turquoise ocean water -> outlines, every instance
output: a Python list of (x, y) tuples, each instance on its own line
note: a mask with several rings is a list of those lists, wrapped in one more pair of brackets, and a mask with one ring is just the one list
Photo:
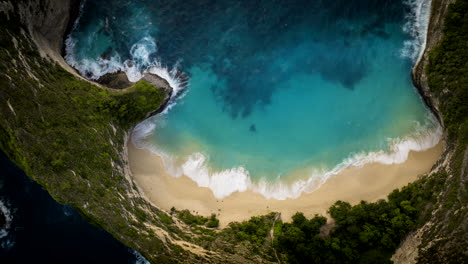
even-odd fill
[[(145, 70), (166, 77), (176, 92), (169, 109), (163, 114), (147, 120), (136, 127), (133, 139), (138, 146), (145, 147), (162, 156), (168, 172), (175, 176), (185, 174), (202, 186), (211, 187), (216, 197), (224, 197), (236, 191), (255, 190), (268, 197), (279, 199), (298, 196), (301, 192), (314, 190), (329, 177), (345, 167), (373, 162), (399, 163), (405, 160), (409, 151), (426, 149), (436, 144), (441, 136), (440, 128), (412, 85), (410, 72), (424, 45), (426, 19), (430, 1), (353, 0), (316, 1), (130, 1), (116, 0), (110, 5), (101, 0), (84, 2), (82, 14), (67, 42), (67, 61), (89, 79), (95, 79), (108, 72), (124, 70), (132, 81), (137, 81)], [(181, 72), (189, 77), (187, 84), (177, 78)]]

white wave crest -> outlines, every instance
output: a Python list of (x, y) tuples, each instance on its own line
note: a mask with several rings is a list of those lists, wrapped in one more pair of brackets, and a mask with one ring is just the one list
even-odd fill
[(8, 232), (11, 226), (11, 224), (13, 217), (10, 212), (10, 211), (3, 201), (0, 200), (0, 208), (1, 214), (3, 214), (5, 218), (5, 225), (2, 227), (0, 227), (0, 239), (4, 238), (5, 237), (8, 235)]
[(182, 166), (182, 172), (196, 182), (198, 186), (211, 188), (216, 198), (221, 198), (225, 197), (235, 192), (245, 192), (252, 184), (248, 171), (241, 167), (226, 170), (219, 172), (210, 173), (208, 168), (206, 157), (200, 153), (191, 154), (188, 159)]
[(75, 69), (83, 76), (89, 79), (93, 80), (97, 80), (102, 76), (108, 73), (114, 73), (123, 70), (124, 66), (119, 55), (115, 54), (108, 58), (104, 58), (100, 57), (96, 59), (85, 59), (77, 60), (74, 54), (74, 50), (77, 43), (70, 35), (65, 41), (66, 47), (66, 52), (65, 59), (67, 63)]
[(143, 77), (143, 73), (140, 70), (136, 64), (135, 64), (130, 60), (126, 60), (124, 63), (124, 72), (126, 73), (127, 77), (130, 82), (138, 82)]
[[(149, 120), (138, 125), (134, 133), (132, 140), (137, 147), (148, 149), (162, 158), (165, 168), (169, 174), (175, 177), (179, 177), (185, 175), (192, 179), (198, 186), (210, 188), (216, 198), (224, 198), (236, 192), (243, 192), (249, 190), (262, 194), (265, 198), (281, 200), (298, 197), (305, 192), (312, 192), (317, 189), (331, 177), (350, 167), (360, 167), (370, 163), (393, 164), (400, 164), (407, 160), (410, 151), (423, 151), (434, 147), (440, 140), (443, 134), (442, 127), (432, 118), (430, 119), (436, 126), (432, 129), (428, 129), (420, 126), (415, 134), (401, 139), (389, 139), (390, 152), (381, 151), (366, 153), (357, 153), (344, 160), (330, 171), (318, 170), (313, 171), (306, 180), (297, 180), (291, 183), (286, 183), (280, 180), (275, 183), (271, 183), (265, 180), (261, 180), (257, 182), (252, 181), (248, 171), (242, 167), (233, 168), (216, 172), (210, 172), (207, 157), (201, 153), (194, 153), (188, 157), (186, 161), (180, 167), (176, 167), (172, 157), (159, 150), (145, 139), (155, 128), (154, 121)], [(149, 124), (153, 122), (153, 126)]]
[(132, 59), (136, 64), (137, 65), (141, 67), (146, 67), (152, 64), (153, 62), (151, 59), (151, 55), (155, 54), (157, 51), (157, 47), (154, 39), (150, 37), (145, 37), (140, 40), (131, 46), (130, 53)]
[(180, 63), (176, 63), (173, 67), (169, 67), (162, 64), (160, 59), (156, 58), (156, 54), (158, 49), (154, 38), (148, 36), (141, 39), (132, 45), (129, 52), (131, 58), (123, 61), (119, 54), (114, 52), (112, 55), (105, 58), (99, 57), (95, 59), (87, 58), (77, 59), (75, 52), (78, 42), (71, 35), (65, 40), (66, 52), (65, 59), (68, 64), (77, 70), (83, 76), (92, 80), (96, 80), (108, 73), (125, 72), (130, 82), (136, 82), (143, 78), (145, 73), (149, 73), (157, 75), (167, 81), (173, 90), (172, 106), (176, 97), (180, 96), (187, 85), (187, 81), (184, 75), (180, 73), (178, 69)]
[(179, 63), (177, 63), (171, 69), (166, 66), (162, 65), (159, 61), (155, 61), (153, 64), (148, 67), (146, 71), (152, 74), (158, 75), (160, 77), (164, 79), (168, 82), (170, 87), (173, 89), (173, 97), (179, 97), (188, 85), (187, 80), (182, 77), (184, 76), (180, 76), (179, 68)]
[(420, 59), (424, 51), (426, 44), (426, 38), (430, 16), (430, 13), (432, 0), (405, 0), (404, 3), (406, 5), (410, 8), (410, 12), (406, 16), (406, 22), (403, 27), (403, 31), (411, 36), (412, 39), (404, 41), (402, 50), (401, 51), (401, 56), (410, 58), (415, 63)]
[(135, 250), (129, 250), (132, 252), (136, 259), (135, 262), (135, 264), (150, 264), (140, 253)]
[(132, 132), (133, 134), (133, 138), (132, 136), (133, 143), (134, 143), (140, 146), (145, 143), (144, 139), (148, 138), (156, 128), (156, 122), (153, 122), (155, 121), (151, 119), (147, 119), (143, 121), (136, 125)]

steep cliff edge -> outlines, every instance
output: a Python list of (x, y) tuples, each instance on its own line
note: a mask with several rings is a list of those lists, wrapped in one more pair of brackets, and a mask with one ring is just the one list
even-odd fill
[(393, 257), (394, 263), (468, 263), (468, 254), (466, 250), (468, 246), (468, 196), (467, 191), (468, 167), (468, 67), (466, 63), (468, 59), (468, 0), (433, 0), (427, 38), (427, 46), (421, 59), (414, 69), (413, 74), (413, 79), (423, 98), (429, 106), (439, 118), (445, 129), (447, 140), (447, 150), (426, 178), (439, 182), (439, 187), (432, 189), (435, 199), (428, 203), (426, 216), (423, 225), (407, 237)]
[(427, 106), (433, 110), (434, 114), (438, 117), (439, 121), (443, 122), (440, 117), (440, 103), (438, 98), (430, 92), (426, 70), (427, 66), (429, 63), (429, 53), (440, 41), (443, 35), (442, 29), (443, 29), (444, 20), (449, 4), (455, 2), (455, 0), (432, 0), (430, 17), (427, 34), (425, 51), (413, 70), (412, 75), (414, 84), (419, 90), (421, 95), (425, 101)]
[(31, 35), (32, 39), (39, 48), (41, 55), (50, 57), (69, 72), (75, 71), (66, 63), (61, 55), (63, 51), (64, 39), (68, 30), (70, 30), (79, 14), (80, 8), (80, 0), (61, 0), (63, 1), (51, 0), (34, 1), (24, 0), (11, 1), (2, 2), (5, 7), (10, 6), (19, 16), (20, 22), (27, 28), (27, 32)]
[[(76, 0), (26, 0), (10, 1), (0, 0), (0, 147), (29, 176), (41, 184), (57, 200), (74, 206), (91, 221), (102, 227), (125, 244), (139, 251), (152, 263), (246, 263), (293, 262), (294, 258), (276, 240), (287, 239), (285, 244), (303, 243), (294, 237), (302, 232), (299, 228), (283, 225), (276, 215), (253, 218), (250, 222), (233, 225), (223, 231), (207, 228), (207, 219), (193, 216), (187, 211), (164, 212), (148, 202), (134, 183), (128, 171), (126, 152), (127, 133), (132, 126), (160, 107), (167, 95), (144, 80), (127, 90), (102, 89), (71, 74), (73, 70), (64, 63), (60, 53), (64, 34), (78, 5)], [(426, 52), (414, 72), (414, 80), (426, 101), (439, 116), (447, 130), (448, 149), (430, 175), (423, 177), (407, 189), (393, 195), (399, 202), (394, 206), (401, 210), (410, 203), (423, 209), (418, 220), (419, 229), (407, 238), (394, 259), (400, 263), (465, 263), (467, 243), (466, 228), (467, 210), (466, 179), (468, 158), (467, 135), (466, 90), (460, 90), (468, 81), (461, 71), (468, 72), (465, 58), (457, 59), (450, 51), (460, 54), (461, 46), (443, 48), (443, 22), (451, 0), (434, 0)], [(346, 248), (333, 238), (323, 241), (311, 233), (311, 238), (319, 244), (318, 257), (326, 251), (335, 256)], [(450, 18), (460, 25), (468, 25), (463, 5), (452, 10)], [(312, 225), (317, 232), (325, 220), (320, 218)], [(379, 234), (361, 232), (355, 240), (361, 240), (360, 234), (377, 236)], [(369, 208), (377, 208), (380, 203), (368, 204)], [(455, 65), (458, 70), (443, 71)], [(448, 39), (446, 43), (455, 43), (455, 39)], [(354, 225), (354, 229), (370, 230)], [(354, 250), (351, 255), (364, 253)], [(468, 43), (465, 38), (460, 43)], [(456, 33), (463, 36), (464, 31)]]

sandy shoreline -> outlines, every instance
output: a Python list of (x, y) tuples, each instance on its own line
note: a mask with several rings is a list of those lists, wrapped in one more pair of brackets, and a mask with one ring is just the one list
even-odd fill
[(271, 212), (281, 212), (283, 220), (288, 221), (292, 215), (298, 211), (303, 212), (307, 217), (316, 214), (326, 214), (327, 209), (337, 200), (342, 200), (355, 204), (362, 200), (373, 201), (384, 198), (394, 189), (402, 187), (415, 180), (420, 175), (428, 172), (443, 152), (444, 145), (442, 141), (429, 150), (418, 152), (411, 151), (408, 158), (403, 164), (384, 165), (376, 163), (368, 164), (362, 167), (351, 167), (332, 177), (317, 190), (311, 193), (306, 193), (295, 199), (280, 200), (268, 199), (261, 195), (251, 191), (237, 192), (223, 199), (217, 199), (209, 188), (198, 187), (196, 183), (186, 176), (176, 178), (166, 174), (160, 157), (144, 149), (139, 149), (129, 140), (128, 151), (130, 168), (136, 182), (151, 202), (163, 209), (169, 211), (172, 206), (178, 209), (188, 209), (199, 214), (208, 216), (213, 213), (217, 214), (222, 227), (233, 221), (248, 220), (251, 216), (267, 214)]

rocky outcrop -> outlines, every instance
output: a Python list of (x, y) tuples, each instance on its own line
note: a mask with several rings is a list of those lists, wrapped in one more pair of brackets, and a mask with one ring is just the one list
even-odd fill
[[(96, 82), (105, 86), (112, 89), (125, 89), (130, 87), (134, 85), (134, 83), (129, 81), (125, 72), (119, 71), (120, 72), (110, 73), (106, 74), (99, 78)], [(157, 75), (150, 73), (146, 72), (141, 79), (147, 81), (156, 87), (161, 88), (168, 90), (172, 90), (172, 88), (166, 80)]]
[(165, 90), (165, 96), (163, 102), (159, 108), (147, 114), (146, 118), (148, 118), (164, 111), (169, 104), (171, 100), (174, 90), (165, 79), (157, 75), (149, 73), (145, 73), (142, 79), (148, 82), (154, 86)]
[[(163, 101), (160, 107), (148, 113), (146, 117), (147, 118), (160, 113), (167, 107), (171, 100), (173, 93), (173, 89), (165, 79), (157, 75), (147, 72), (145, 72), (141, 80), (148, 82), (155, 87), (159, 89), (164, 89), (165, 93)], [(98, 79), (97, 82), (108, 88), (115, 89), (127, 89), (132, 87), (135, 83), (129, 81), (125, 72), (119, 71), (120, 72), (106, 74)]]
[(97, 78), (96, 82), (105, 86), (106, 87), (113, 89), (125, 89), (130, 87), (134, 84), (128, 80), (127, 76), (124, 72), (120, 71), (119, 72), (113, 73), (109, 73), (104, 75), (98, 79)]

